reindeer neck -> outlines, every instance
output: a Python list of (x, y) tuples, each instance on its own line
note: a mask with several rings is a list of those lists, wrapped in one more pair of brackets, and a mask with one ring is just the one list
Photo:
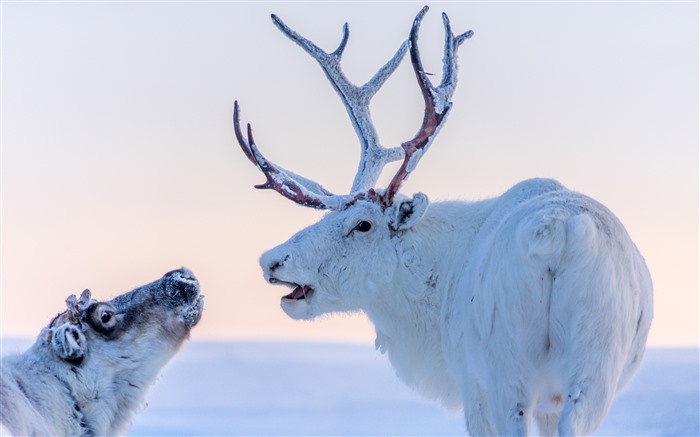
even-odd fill
[(23, 412), (15, 414), (11, 421), (16, 421), (20, 427), (32, 426), (30, 429), (24, 428), (17, 435), (25, 433), (40, 435), (83, 435), (80, 423), (82, 418), (78, 411), (74, 410), (75, 399), (66, 380), (69, 370), (63, 371), (64, 364), (57, 363), (45, 344), (42, 340), (38, 340), (31, 348), (22, 354), (6, 356), (2, 360), (2, 383), (10, 394), (9, 399)]
[(388, 356), (402, 380), (428, 397), (441, 400), (448, 406), (460, 406), (459, 395), (446, 367), (442, 349), (441, 313), (443, 304), (452, 290), (455, 280), (468, 256), (474, 238), (483, 222), (493, 208), (494, 201), (470, 202), (441, 202), (432, 204), (421, 222), (403, 236), (397, 237), (397, 251), (400, 264), (392, 287), (365, 310), (377, 333), (376, 347)]

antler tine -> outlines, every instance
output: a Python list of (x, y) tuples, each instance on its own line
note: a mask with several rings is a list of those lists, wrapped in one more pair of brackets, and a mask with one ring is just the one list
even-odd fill
[(342, 196), (334, 195), (316, 182), (298, 175), (275, 164), (265, 158), (258, 149), (253, 138), (251, 125), (247, 123), (247, 139), (243, 135), (240, 127), (239, 106), (235, 100), (233, 118), (234, 132), (240, 146), (246, 156), (266, 176), (267, 182), (254, 187), (260, 189), (273, 189), (287, 198), (301, 205), (318, 209), (339, 209), (353, 198), (348, 195)]
[(317, 61), (343, 102), (361, 144), (361, 153), (359, 166), (351, 189), (351, 193), (363, 191), (373, 186), (377, 180), (383, 168), (387, 163), (401, 159), (404, 154), (400, 147), (388, 148), (381, 146), (370, 116), (369, 105), (371, 99), (398, 66), (406, 53), (408, 46), (407, 40), (402, 44), (392, 58), (363, 86), (357, 86), (350, 82), (344, 74), (340, 66), (340, 61), (349, 36), (349, 30), (346, 22), (343, 27), (343, 37), (337, 49), (331, 53), (327, 53), (310, 41), (303, 37), (283, 23), (274, 13), (272, 19), (274, 23), (284, 34), (301, 47)]
[(435, 89), (423, 68), (418, 46), (418, 31), (422, 20), (429, 8), (424, 6), (414, 20), (409, 39), (411, 60), (418, 83), (424, 98), (425, 108), (423, 123), (414, 138), (401, 145), (405, 153), (404, 160), (402, 164), (381, 197), (381, 202), (385, 207), (391, 204), (403, 181), (406, 180), (430, 145), (443, 124), (452, 106), (451, 98), (457, 84), (457, 75), (456, 50), (462, 42), (473, 35), (473, 31), (468, 31), (456, 37), (453, 33), (447, 15), (443, 12), (442, 17), (445, 30), (445, 38), (443, 64), (443, 73), (440, 85)]

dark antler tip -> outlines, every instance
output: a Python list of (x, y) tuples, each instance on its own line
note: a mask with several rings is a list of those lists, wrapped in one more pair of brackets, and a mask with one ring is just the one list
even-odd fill
[(247, 126), (247, 132), (248, 140), (250, 144), (255, 145), (255, 140), (254, 142), (252, 131), (252, 127), (250, 123), (248, 123)]
[(286, 26), (278, 16), (274, 14), (271, 14), (271, 18), (273, 22), (273, 24), (283, 31), (285, 30)]
[(455, 42), (456, 46), (457, 46), (461, 45), (464, 41), (472, 37), (474, 33), (472, 30), (468, 30), (468, 31), (462, 34), (461, 34), (455, 38)]
[(409, 39), (412, 39), (417, 38), (417, 32), (421, 22), (427, 12), (429, 8), (426, 4), (419, 12), (416, 16), (414, 20), (413, 25), (411, 30), (411, 34)]

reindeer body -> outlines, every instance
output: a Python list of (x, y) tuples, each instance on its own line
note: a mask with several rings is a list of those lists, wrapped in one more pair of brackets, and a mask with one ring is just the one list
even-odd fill
[(630, 378), (641, 362), (653, 313), (651, 279), (643, 259), (616, 217), (602, 205), (587, 197), (568, 190), (550, 180), (529, 180), (516, 185), (499, 199), (474, 240), (453, 290), (449, 290), (443, 307), (444, 347), (449, 365), (462, 394), (468, 428), (473, 435), (526, 435), (531, 416), (537, 420), (541, 433), (575, 435), (592, 433), (605, 416), (615, 394)]
[[(328, 54), (272, 16), (276, 26), (317, 60), (341, 97), (360, 138), (362, 156), (350, 195), (333, 195), (318, 184), (273, 164), (258, 151), (249, 124), (245, 138), (239, 126), (238, 104), (234, 105), (234, 131), (244, 153), (268, 178), (259, 188), (270, 188), (301, 205), (332, 210), (319, 221), (262, 255), (259, 261), (267, 282), (289, 286), (292, 291), (281, 299), (281, 308), (293, 319), (311, 319), (327, 313), (363, 311), (377, 329), (376, 347), (388, 356), (399, 378), (428, 398), (439, 400), (448, 407), (463, 407), (467, 429), (473, 435), (528, 435), (533, 418), (544, 435), (576, 435), (592, 433), (603, 419), (618, 389), (628, 381), (640, 364), (652, 318), (652, 282), (644, 261), (619, 220), (604, 206), (549, 179), (530, 179), (517, 184), (498, 198), (472, 202), (447, 201), (430, 204), (422, 192), (410, 198), (397, 194), (402, 182), (413, 171), (447, 117), (456, 83), (456, 49), (472, 32), (455, 36), (444, 13), (445, 51), (441, 84), (435, 88), (424, 72), (417, 47), (417, 31), (427, 7), (416, 16), (409, 39), (366, 85), (358, 87), (348, 82), (338, 64), (348, 36), (347, 25), (339, 49)], [(368, 101), (397, 66), (407, 47), (425, 104), (423, 123), (415, 137), (395, 149), (380, 146), (369, 116)], [(403, 155), (403, 163), (385, 190), (374, 190), (379, 168)]]
[[(368, 213), (375, 205), (332, 213), (261, 256), (261, 264), (267, 281), (307, 285), (314, 293), (303, 299), (283, 298), (282, 307), (292, 318), (309, 319), (329, 312), (364, 311), (377, 329), (376, 348), (386, 352), (400, 379), (429, 399), (435, 399), (452, 408), (463, 406), (469, 432), (474, 435), (526, 435), (531, 416), (538, 421), (541, 433), (566, 435), (590, 434), (601, 421), (618, 389), (627, 382), (641, 361), (653, 313), (651, 279), (642, 258), (623, 227), (610, 211), (590, 198), (571, 191), (552, 180), (534, 179), (520, 183), (498, 198), (474, 202), (435, 202), (407, 228), (392, 231), (391, 210), (384, 215)], [(347, 229), (360, 219), (372, 221), (374, 235), (347, 235)]]

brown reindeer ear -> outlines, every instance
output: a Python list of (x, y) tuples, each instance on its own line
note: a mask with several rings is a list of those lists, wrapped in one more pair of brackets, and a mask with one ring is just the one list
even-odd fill
[(51, 336), (51, 347), (56, 354), (62, 359), (68, 361), (78, 361), (82, 359), (87, 351), (87, 340), (78, 326), (70, 323), (64, 323), (63, 325), (52, 329)]
[(388, 215), (388, 222), (391, 229), (396, 232), (401, 232), (409, 229), (423, 217), (429, 205), (428, 197), (422, 193), (416, 193), (412, 199), (395, 199), (393, 204), (386, 210)]

